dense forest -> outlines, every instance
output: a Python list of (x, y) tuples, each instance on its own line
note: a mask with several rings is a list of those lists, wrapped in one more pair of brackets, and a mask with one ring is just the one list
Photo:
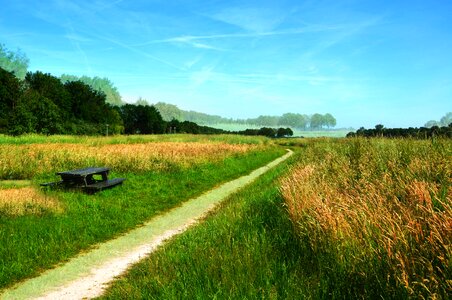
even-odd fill
[(132, 134), (185, 133), (221, 133), (225, 131), (204, 126), (200, 126), (193, 122), (186, 121), (182, 122), (175, 120), (168, 122), (164, 121), (159, 112), (154, 106), (125, 104), (120, 106), (107, 103), (107, 95), (103, 92), (95, 89), (90, 85), (75, 77), (71, 78), (66, 77), (65, 84), (57, 77), (38, 71), (34, 72), (27, 72), (23, 80), (16, 77), (14, 73), (0, 68), (0, 133), (15, 135), (27, 133), (54, 134), (82, 134), (86, 135), (105, 134), (117, 134), (121, 133)]

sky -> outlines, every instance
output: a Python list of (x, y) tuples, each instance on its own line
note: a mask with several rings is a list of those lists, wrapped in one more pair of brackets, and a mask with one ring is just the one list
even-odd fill
[(452, 0), (355, 1), (351, 0), (314, 1), (292, 0), (265, 1), (171, 0), (162, 1), (146, 0), (42, 0), (38, 1), (14, 0), (0, 0), (0, 43), (14, 51), (20, 48), (30, 60), (29, 71), (37, 70), (57, 76), (64, 74), (106, 77), (112, 81), (126, 102), (133, 103), (141, 96), (150, 103), (163, 102), (174, 104), (183, 109), (219, 115), (230, 118), (250, 118), (262, 115), (280, 115), (287, 112), (307, 114), (330, 113), (337, 118), (337, 127), (371, 128), (378, 124), (393, 127), (423, 126), (429, 120), (438, 120), (452, 109)]

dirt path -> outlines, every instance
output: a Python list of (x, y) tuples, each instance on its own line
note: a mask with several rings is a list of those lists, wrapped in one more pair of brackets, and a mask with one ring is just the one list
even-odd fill
[(140, 227), (132, 230), (120, 237), (102, 244), (89, 252), (78, 255), (63, 265), (47, 271), (37, 277), (25, 281), (5, 291), (0, 295), (0, 299), (90, 299), (101, 295), (115, 277), (121, 275), (133, 264), (144, 258), (153, 251), (167, 239), (184, 231), (196, 222), (223, 200), (251, 182), (271, 168), (282, 162), (292, 155), (292, 151), (288, 150), (288, 153), (263, 167), (257, 169), (247, 175), (228, 182), (196, 198), (188, 200), (180, 206), (154, 218)]

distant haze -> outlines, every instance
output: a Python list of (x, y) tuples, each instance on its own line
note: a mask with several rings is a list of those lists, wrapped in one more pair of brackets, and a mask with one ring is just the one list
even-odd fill
[(30, 59), (29, 71), (39, 70), (58, 76), (63, 74), (107, 78), (116, 86), (124, 101), (133, 103), (141, 96), (150, 103), (164, 102), (176, 105), (181, 109), (197, 111), (229, 118), (255, 118), (260, 115), (280, 115), (289, 112), (309, 115), (331, 113), (337, 120), (337, 127), (372, 127), (379, 123), (389, 127), (423, 126), (428, 120), (438, 120), (452, 108), (452, 0), (373, 1), (245, 1), (174, 1), (120, 0), (116, 1), (54, 0), (32, 1), (2, 1), (0, 12), (0, 44), (5, 44), (10, 50), (20, 48)]

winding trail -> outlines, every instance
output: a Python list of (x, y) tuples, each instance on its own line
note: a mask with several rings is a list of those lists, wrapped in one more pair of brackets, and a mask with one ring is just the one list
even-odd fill
[(110, 282), (116, 277), (122, 274), (135, 263), (143, 259), (153, 251), (166, 240), (186, 230), (213, 209), (218, 203), (245, 186), (267, 171), (285, 160), (292, 155), (292, 151), (288, 150), (288, 153), (264, 166), (255, 170), (249, 174), (228, 182), (198, 197), (186, 201), (182, 205), (152, 219), (141, 226), (117, 238), (101, 244), (96, 248), (88, 252), (78, 255), (66, 263), (53, 269), (46, 271), (39, 276), (22, 282), (11, 288), (6, 290), (0, 295), (0, 299), (89, 299), (102, 295)]

